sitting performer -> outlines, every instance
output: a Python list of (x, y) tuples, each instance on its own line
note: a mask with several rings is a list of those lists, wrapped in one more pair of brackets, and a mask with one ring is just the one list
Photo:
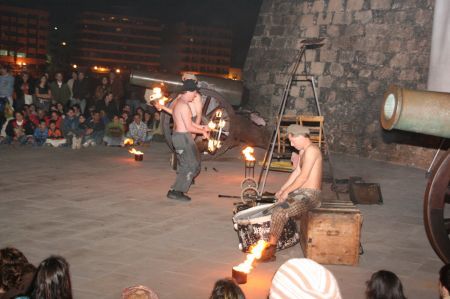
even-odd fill
[(312, 143), (309, 137), (309, 129), (299, 125), (290, 125), (287, 130), (289, 140), (292, 146), (299, 150), (299, 155), (296, 161), (295, 168), (289, 177), (287, 181), (275, 195), (277, 202), (273, 207), (272, 212), (269, 244), (264, 250), (261, 261), (270, 261), (275, 260), (275, 252), (277, 247), (277, 243), (286, 223), (290, 217), (298, 218), (312, 209), (321, 206), (320, 198), (322, 174), (322, 157), (320, 149)]
[(194, 80), (186, 80), (183, 84), (181, 94), (175, 104), (172, 112), (172, 116), (174, 121), (174, 125), (172, 137), (172, 141), (177, 157), (178, 167), (176, 180), (167, 194), (168, 198), (187, 201), (191, 198), (183, 193), (188, 191), (193, 179), (197, 176), (200, 171), (200, 154), (194, 141), (191, 134), (202, 134), (204, 138), (209, 138), (208, 128), (192, 122), (192, 113), (189, 104), (198, 95), (198, 88)]

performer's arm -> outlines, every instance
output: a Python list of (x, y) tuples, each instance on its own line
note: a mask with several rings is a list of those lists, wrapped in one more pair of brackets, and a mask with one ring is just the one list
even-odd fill
[(197, 94), (193, 102), (195, 108), (196, 114), (195, 124), (200, 125), (202, 118), (203, 106), (200, 94)]
[(159, 104), (159, 102), (155, 101), (154, 104), (155, 108), (159, 111), (163, 110), (164, 111), (167, 113), (172, 115), (173, 111), (171, 108), (167, 107), (164, 105)]
[(193, 123), (191, 117), (190, 109), (188, 105), (182, 105), (180, 108), (180, 114), (185, 127), (188, 132), (192, 133), (201, 134), (207, 138), (208, 138), (208, 132), (206, 128), (200, 126)]

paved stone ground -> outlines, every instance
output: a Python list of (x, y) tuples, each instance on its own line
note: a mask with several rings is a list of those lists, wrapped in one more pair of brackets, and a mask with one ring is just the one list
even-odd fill
[[(147, 285), (157, 291), (161, 298), (207, 298), (216, 279), (231, 275), (231, 267), (244, 260), (245, 255), (237, 249), (237, 236), (232, 227), (231, 220), (234, 199), (218, 199), (217, 194), (239, 194), (243, 171), (243, 163), (240, 159), (239, 149), (233, 149), (217, 161), (205, 162), (200, 176), (190, 192), (194, 200), (190, 203), (176, 202), (166, 199), (165, 195), (175, 175), (168, 167), (169, 152), (165, 144), (155, 143), (144, 149), (145, 157), (143, 162), (135, 162), (125, 150), (120, 148), (92, 148), (75, 151), (69, 149), (0, 147), (0, 246), (16, 246), (35, 264), (52, 254), (61, 254), (70, 262), (75, 298), (119, 298), (122, 288), (135, 284)], [(360, 206), (364, 217), (362, 241), (365, 251), (358, 266), (328, 266), (338, 279), (344, 298), (363, 298), (365, 282), (375, 270), (384, 269), (395, 271), (402, 279), (409, 299), (437, 297), (437, 273), (441, 265), (427, 241), (422, 222), (422, 199), (426, 184), (423, 170), (403, 167), (380, 162), (340, 155), (334, 155), (334, 164), (340, 178), (357, 175), (362, 176), (367, 182), (380, 182), (385, 203), (380, 206)], [(249, 299), (266, 298), (271, 278), (279, 266), (289, 258), (303, 256), (299, 245), (278, 253), (277, 262), (258, 265), (249, 276), (249, 282), (242, 287)], [(276, 191), (286, 176), (282, 173), (270, 173), (268, 191)], [(263, 157), (260, 150), (257, 155)]]

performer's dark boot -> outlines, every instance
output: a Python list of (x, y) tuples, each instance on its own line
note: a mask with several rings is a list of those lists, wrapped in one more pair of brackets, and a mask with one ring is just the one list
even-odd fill
[(167, 194), (167, 196), (168, 198), (183, 201), (190, 201), (191, 199), (190, 197), (186, 195), (182, 192), (173, 190), (169, 190)]
[(261, 262), (271, 262), (276, 260), (276, 255), (275, 255), (277, 247), (277, 245), (271, 244), (267, 246), (262, 253), (261, 258), (258, 260)]

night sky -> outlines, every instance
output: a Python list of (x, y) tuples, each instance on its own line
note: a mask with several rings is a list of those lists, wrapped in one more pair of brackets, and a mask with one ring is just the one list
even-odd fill
[(50, 20), (52, 26), (59, 26), (70, 41), (73, 32), (73, 26), (77, 13), (84, 10), (105, 11), (113, 13), (120, 12), (129, 16), (155, 17), (159, 19), (162, 24), (166, 24), (184, 21), (190, 24), (208, 25), (226, 27), (232, 29), (233, 33), (232, 66), (237, 67), (243, 67), (255, 25), (262, 0), (194, 0), (186, 1), (164, 0), (70, 0), (0, 0), (0, 3), (44, 9), (49, 11), (51, 15)]

